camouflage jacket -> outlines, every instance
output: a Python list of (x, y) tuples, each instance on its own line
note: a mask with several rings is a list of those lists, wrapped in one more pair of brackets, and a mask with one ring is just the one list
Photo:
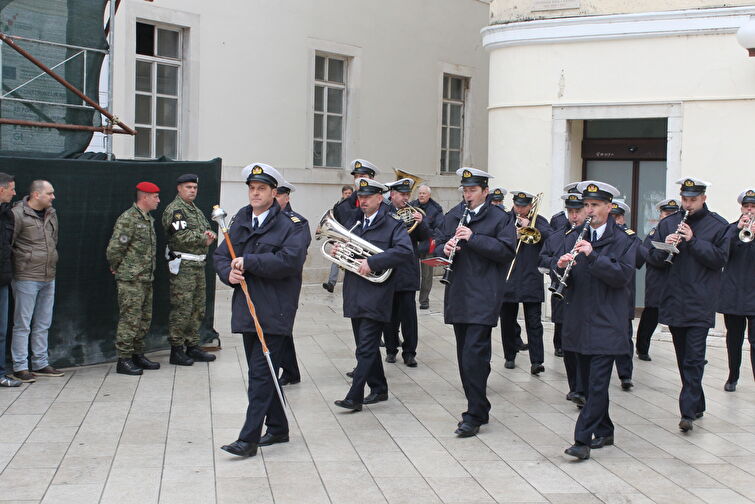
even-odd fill
[[(206, 243), (205, 231), (211, 230), (209, 222), (201, 211), (195, 204), (184, 201), (179, 195), (167, 206), (162, 215), (162, 223), (167, 235), (168, 245), (171, 251), (188, 253), (198, 255), (207, 254), (209, 247)], [(204, 267), (203, 263), (191, 261), (184, 261), (180, 267), (191, 266)]]
[(127, 210), (121, 214), (117, 220), (106, 252), (108, 261), (112, 270), (115, 271), (116, 280), (150, 282), (154, 280), (154, 275), (156, 255), (156, 237), (153, 217), (141, 210), (135, 204)]

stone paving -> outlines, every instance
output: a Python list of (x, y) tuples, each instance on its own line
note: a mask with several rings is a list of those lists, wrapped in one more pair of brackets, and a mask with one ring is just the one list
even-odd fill
[(386, 364), (391, 399), (353, 414), (334, 407), (333, 401), (344, 397), (349, 382), (343, 373), (354, 365), (353, 342), (349, 321), (341, 316), (339, 289), (332, 296), (317, 286), (305, 287), (295, 333), (303, 382), (286, 388), (292, 411), (291, 443), (263, 448), (254, 459), (238, 459), (217, 449), (236, 438), (246, 406), (246, 370), (240, 338), (229, 334), (229, 290), (218, 291), (216, 326), (223, 336), (223, 349), (214, 363), (182, 367), (169, 366), (167, 352), (152, 354), (164, 367), (139, 378), (116, 375), (112, 364), (67, 370), (65, 378), (44, 378), (16, 389), (0, 389), (0, 502), (36, 503), (306, 503), (488, 503), (492, 502), (613, 503), (755, 502), (755, 390), (748, 355), (744, 354), (742, 376), (737, 393), (723, 392), (727, 359), (721, 342), (711, 337), (705, 379), (708, 410), (689, 435), (678, 432), (677, 396), (680, 385), (671, 343), (654, 340), (650, 363), (635, 360), (635, 390), (622, 393), (616, 379), (611, 387), (611, 413), (616, 426), (616, 445), (593, 451), (591, 460), (577, 463), (562, 454), (571, 441), (577, 408), (565, 401), (566, 385), (562, 363), (546, 345), (546, 372), (539, 377), (530, 376), (526, 354), (520, 354), (515, 370), (504, 370), (499, 331), (494, 329), (493, 369), (489, 383), (491, 421), (476, 438), (458, 439), (452, 434), (465, 403), (458, 376), (452, 330), (444, 325), (440, 311), (442, 291), (436, 283), (430, 311), (420, 311), (420, 343), (417, 368)]

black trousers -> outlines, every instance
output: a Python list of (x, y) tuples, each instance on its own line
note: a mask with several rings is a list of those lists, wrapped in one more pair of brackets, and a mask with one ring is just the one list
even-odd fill
[(724, 314), (725, 325), (727, 330), (726, 335), (726, 340), (729, 370), (729, 376), (727, 382), (736, 382), (739, 378), (745, 330), (747, 326), (748, 332), (748, 338), (750, 345), (750, 355), (754, 377), (755, 375), (755, 316), (749, 316)]
[(554, 327), (553, 340), (554, 349), (557, 350), (562, 348), (561, 334), (563, 325), (562, 323), (554, 323)]
[(398, 353), (399, 339), (399, 327), (401, 330), (401, 334), (403, 338), (401, 345), (403, 358), (416, 356), (416, 352), (418, 341), (418, 332), (417, 311), (415, 299), (415, 291), (398, 291), (394, 293), (391, 322), (385, 325), (384, 334), (386, 349), (386, 353), (394, 355)]
[[(540, 364), (544, 362), (543, 336), (543, 328), (541, 318), (541, 303), (528, 302), (523, 304), (525, 317), (525, 326), (529, 347), (529, 356), (531, 364)], [(515, 325), (517, 322), (517, 318), (519, 307), (519, 303), (503, 303), (500, 316), (502, 337), (504, 356), (506, 360), (514, 360), (517, 354), (519, 346)]]
[(636, 347), (637, 354), (648, 354), (649, 352), (651, 338), (658, 324), (659, 312), (659, 307), (645, 307), (642, 312), (637, 332)]
[[(289, 433), (289, 428), (285, 413), (278, 397), (268, 365), (256, 333), (243, 333), (244, 348), (249, 369), (248, 404), (245, 423), (239, 435), (239, 439), (251, 443), (257, 443), (260, 439), (263, 422), (267, 427), (267, 431), (276, 435)], [(286, 339), (292, 339), (288, 336), (266, 334), (265, 338), (276, 375), (280, 366), (281, 350)]]
[(564, 355), (563, 360), (570, 392), (576, 393), (585, 396), (585, 389), (583, 380), (579, 368), (580, 361), (579, 359), (579, 355), (575, 352), (564, 350)]
[(586, 384), (585, 393), (586, 402), (578, 417), (575, 427), (574, 439), (578, 443), (589, 445), (593, 437), (600, 437), (613, 435), (614, 427), (609, 414), (609, 388), (612, 369), (614, 365), (614, 355), (589, 355), (577, 354), (579, 359), (579, 370), (582, 376), (582, 380)]
[(683, 418), (694, 419), (697, 413), (705, 412), (705, 399), (702, 384), (705, 362), (706, 342), (709, 329), (705, 327), (682, 327), (670, 326), (679, 370), (682, 383), (682, 387), (679, 399), (680, 413)]
[(467, 401), (467, 411), (462, 413), (462, 421), (477, 426), (488, 423), (489, 418), (490, 404), (486, 396), (487, 381), (490, 373), (491, 347), (491, 339), (492, 327), (478, 324), (453, 324), (456, 340), (457, 358), (461, 380)]
[(379, 345), (382, 332), (385, 323), (367, 318), (352, 319), (352, 325), (355, 329), (357, 344), (355, 354), (357, 361), (357, 365), (353, 373), (353, 379), (351, 387), (345, 398), (358, 403), (363, 403), (365, 384), (369, 386), (373, 393), (387, 393), (388, 389), (387, 382), (385, 377)]
[(301, 377), (298, 365), (294, 340), (293, 336), (289, 336), (284, 339), (280, 364), (282, 370), (281, 377), (289, 379), (291, 381), (300, 381)]
[(619, 379), (631, 379), (633, 372), (633, 344), (632, 340), (633, 332), (632, 321), (631, 318), (628, 322), (627, 335), (627, 354), (624, 354), (615, 356), (615, 363), (617, 372)]

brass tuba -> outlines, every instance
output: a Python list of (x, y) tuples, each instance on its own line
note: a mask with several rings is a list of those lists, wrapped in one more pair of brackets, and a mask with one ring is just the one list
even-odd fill
[[(396, 213), (404, 223), (407, 229), (408, 233), (412, 233), (417, 226), (419, 222), (413, 219), (413, 212), (420, 212), (423, 216), (427, 214), (420, 208), (413, 207), (407, 203), (405, 207), (398, 209)], [(414, 181), (412, 192), (410, 194), (410, 198), (411, 200), (415, 190), (423, 180), (423, 179), (417, 176), (399, 169), (394, 169), (397, 181), (407, 177)]]
[[(325, 238), (320, 250), (325, 258), (342, 268), (361, 276), (372, 283), (381, 283), (387, 280), (392, 273), (392, 269), (388, 269), (382, 272), (373, 272), (366, 276), (359, 275), (360, 259), (365, 259), (384, 251), (366, 240), (353, 234), (336, 220), (331, 209), (323, 215), (316, 231), (316, 241)], [(332, 247), (339, 245), (335, 256), (331, 255)]]

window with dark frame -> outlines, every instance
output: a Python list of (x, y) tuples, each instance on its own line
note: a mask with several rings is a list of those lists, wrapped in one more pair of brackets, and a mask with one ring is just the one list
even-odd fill
[(452, 173), (461, 167), (463, 159), (464, 129), (465, 103), (469, 83), (467, 78), (444, 73), (443, 83), (441, 138), (441, 145), (440, 168), (441, 173)]
[(342, 167), (343, 155), (344, 127), (346, 111), (347, 71), (348, 61), (346, 57), (326, 54), (316, 54), (315, 59), (314, 105), (313, 122), (313, 167)]
[(136, 22), (135, 108), (135, 125), (138, 133), (135, 139), (134, 158), (158, 158), (164, 156), (173, 159), (179, 159), (180, 147), (181, 76), (182, 60), (182, 29), (143, 22)]

